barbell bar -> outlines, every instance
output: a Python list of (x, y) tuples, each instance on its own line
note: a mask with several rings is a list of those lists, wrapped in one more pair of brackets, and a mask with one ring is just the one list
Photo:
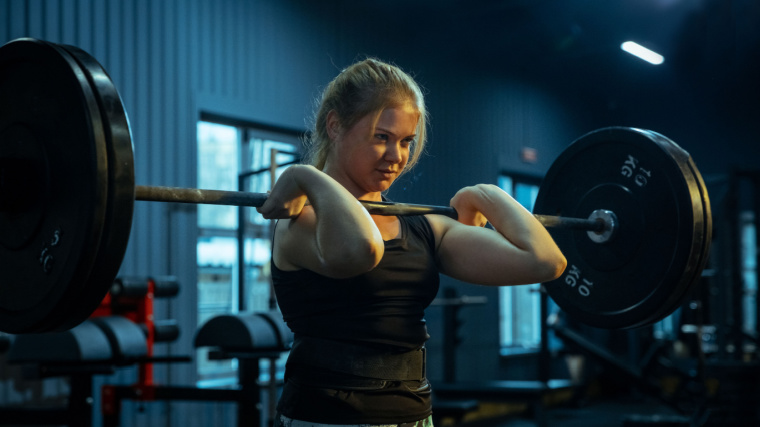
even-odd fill
[[(259, 206), (267, 194), (159, 187), (135, 186), (131, 132), (122, 101), (108, 74), (94, 58), (79, 48), (32, 39), (19, 39), (0, 46), (0, 230), (0, 331), (15, 333), (45, 332), (68, 329), (86, 320), (107, 293), (120, 268), (129, 239), (135, 200), (170, 202)], [(568, 268), (558, 279), (542, 284), (548, 294), (569, 317), (599, 328), (630, 328), (650, 325), (664, 318), (684, 302), (689, 290), (699, 281), (710, 251), (712, 224), (709, 198), (703, 180), (690, 155), (673, 141), (653, 131), (626, 127), (609, 127), (587, 133), (570, 144), (551, 165), (539, 189), (532, 213), (544, 224), (568, 260)], [(455, 211), (449, 207), (379, 202), (363, 202), (370, 213), (383, 215), (440, 214), (455, 217)]]
[[(263, 193), (173, 187), (159, 186), (142, 186), (138, 185), (135, 189), (135, 200), (142, 201), (236, 206), (261, 207), (267, 199), (268, 193)], [(441, 215), (457, 219), (458, 215), (453, 207), (392, 202), (380, 202), (359, 200), (369, 213), (375, 215), (400, 216), (434, 214)], [(606, 230), (613, 230), (615, 226), (614, 222), (607, 221), (602, 217), (585, 219), (581, 218), (568, 218), (557, 216), (533, 214), (544, 227), (551, 227), (586, 230), (601, 233)]]
[[(135, 189), (135, 200), (158, 202), (236, 206), (255, 207), (261, 207), (268, 198), (267, 193), (188, 188), (161, 186), (151, 186), (137, 185)], [(458, 215), (453, 207), (392, 202), (381, 202), (360, 200), (360, 202), (369, 213), (374, 215), (399, 216), (434, 214), (441, 215), (457, 219)], [(553, 227), (560, 228), (586, 230), (600, 233), (606, 230), (614, 229), (616, 223), (605, 220), (601, 217), (584, 219), (580, 218), (569, 218), (558, 216), (534, 214), (537, 220), (545, 227), (549, 228)], [(0, 206), (0, 210), (5, 209), (10, 209), (14, 203), (7, 203)], [(10, 187), (0, 181), (0, 188), (4, 190)], [(16, 196), (15, 201), (20, 200), (20, 196)]]

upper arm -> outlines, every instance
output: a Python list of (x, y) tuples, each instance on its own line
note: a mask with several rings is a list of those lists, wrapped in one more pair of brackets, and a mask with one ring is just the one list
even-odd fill
[(354, 276), (365, 272), (374, 267), (382, 255), (382, 248), (377, 255), (377, 243), (360, 238), (352, 238), (350, 229), (340, 235), (329, 236), (325, 239), (319, 240), (317, 230), (317, 217), (312, 207), (306, 206), (296, 218), (281, 220), (275, 231), (273, 253), (273, 259), (278, 268), (285, 270), (307, 269), (324, 276), (335, 278), (342, 278)]
[(428, 219), (435, 233), (437, 246), (436, 256), (439, 269), (442, 273), (459, 280), (475, 284), (490, 285), (510, 285), (536, 283), (553, 279), (557, 271), (548, 271), (546, 267), (535, 255), (532, 251), (519, 248), (494, 229), (466, 225), (447, 217), (429, 214)]
[(314, 218), (313, 209), (305, 208), (297, 218), (285, 219), (279, 220), (275, 229), (273, 240), (273, 250), (272, 257), (275, 264), (280, 270), (290, 271), (304, 268), (308, 268), (318, 262), (317, 258), (309, 260), (311, 255), (317, 255), (316, 246), (313, 237)]

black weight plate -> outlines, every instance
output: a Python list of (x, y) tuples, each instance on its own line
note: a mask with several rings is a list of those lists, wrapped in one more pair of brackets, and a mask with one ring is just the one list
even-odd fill
[[(701, 275), (708, 259), (712, 238), (712, 218), (709, 197), (703, 179), (692, 158), (688, 157), (686, 161), (678, 162), (691, 191), (695, 221), (693, 249), (683, 274), (680, 285), (673, 287), (674, 292), (658, 311), (652, 313), (651, 318), (647, 320), (645, 324), (653, 323), (662, 319), (683, 305), (693, 286), (697, 285), (701, 279)], [(646, 131), (652, 139), (656, 139), (662, 147), (673, 150), (674, 156), (682, 158), (683, 150), (665, 136), (652, 131)]]
[(703, 270), (707, 264), (709, 258), (712, 239), (712, 214), (709, 196), (706, 186), (703, 179), (694, 162), (690, 160), (689, 165), (694, 175), (699, 187), (703, 209), (704, 221), (703, 233), (705, 235), (701, 259), (695, 271), (695, 282), (701, 280)]
[[(12, 163), (15, 157), (27, 157), (43, 175), (29, 191), (39, 191), (33, 201), (20, 204), (17, 211), (4, 205), (0, 208), (0, 234), (11, 234), (17, 229), (23, 229), (22, 235), (0, 243), (0, 330), (12, 333), (43, 332), (47, 327), (49, 315), (71, 302), (67, 295), (78, 294), (87, 281), (99, 249), (108, 194), (105, 137), (99, 123), (99, 110), (83, 72), (71, 59), (60, 55), (54, 46), (34, 39), (19, 39), (0, 46), (0, 154), (3, 164)], [(35, 219), (28, 222), (22, 219), (27, 211)]]
[(571, 316), (589, 325), (604, 328), (626, 328), (647, 325), (658, 321), (674, 310), (684, 298), (705, 253), (705, 203), (692, 170), (688, 153), (666, 138), (653, 132), (630, 128), (614, 127), (592, 132), (578, 139), (561, 154), (549, 169), (539, 191), (534, 209), (534, 213), (586, 218), (596, 209), (612, 210), (618, 218), (619, 227), (612, 239), (604, 243), (593, 243), (585, 231), (551, 228), (550, 232), (568, 260), (568, 268), (560, 278), (544, 285), (555, 302)]
[(83, 70), (96, 98), (99, 107), (106, 143), (108, 175), (108, 196), (101, 240), (93, 268), (80, 294), (76, 297), (75, 308), (67, 308), (52, 314), (50, 326), (56, 330), (67, 329), (76, 325), (91, 315), (110, 289), (119, 270), (128, 244), (131, 229), (135, 191), (132, 141), (127, 116), (120, 97), (110, 77), (102, 66), (90, 55), (77, 47), (69, 46), (57, 46), (73, 57)]
[(14, 250), (25, 246), (34, 236), (43, 217), (45, 203), (43, 198), (38, 196), (47, 191), (48, 186), (47, 165), (43, 148), (28, 128), (15, 124), (4, 129), (0, 146), (0, 193), (2, 197), (0, 204), (0, 222), (3, 226), (0, 236), (0, 246)]

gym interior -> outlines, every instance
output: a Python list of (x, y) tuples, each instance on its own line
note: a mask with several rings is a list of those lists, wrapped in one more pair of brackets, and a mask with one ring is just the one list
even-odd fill
[[(433, 417), (437, 426), (747, 426), (760, 424), (760, 389), (757, 212), (760, 207), (760, 3), (752, 0), (470, 0), (319, 0), (0, 0), (0, 45), (25, 37), (80, 48), (98, 61), (110, 76), (128, 115), (136, 184), (265, 193), (282, 170), (301, 160), (302, 140), (321, 89), (344, 67), (364, 57), (377, 57), (409, 71), (424, 89), (430, 116), (430, 142), (419, 164), (395, 183), (386, 196), (396, 202), (445, 206), (460, 187), (480, 183), (497, 184), (531, 211), (549, 170), (573, 142), (603, 128), (625, 139), (631, 129), (643, 129), (668, 138), (690, 155), (698, 188), (695, 204), (678, 208), (677, 220), (700, 230), (699, 238), (680, 245), (688, 267), (667, 269), (679, 260), (670, 247), (655, 248), (635, 261), (639, 270), (666, 271), (645, 283), (619, 273), (630, 260), (598, 267), (621, 288), (673, 293), (667, 304), (646, 307), (641, 324), (605, 327), (618, 313), (597, 299), (587, 304), (590, 320), (561, 308), (542, 284), (507, 287), (475, 286), (442, 276), (439, 295), (427, 311), (427, 375), (434, 389)], [(270, 288), (271, 224), (250, 208), (135, 200), (125, 253), (108, 288), (74, 325), (45, 333), (0, 332), (0, 425), (143, 426), (271, 426), (291, 337), (279, 314)], [(628, 40), (660, 55), (649, 62), (624, 49)], [(584, 182), (583, 168), (562, 175), (567, 182)], [(1, 276), (24, 277), (6, 261)], [(11, 291), (0, 282), (0, 310)], [(603, 260), (610, 246), (596, 245), (595, 254)], [(29, 86), (56, 76), (26, 77)], [(667, 241), (671, 229), (650, 224)], [(586, 232), (557, 229), (556, 234)]]

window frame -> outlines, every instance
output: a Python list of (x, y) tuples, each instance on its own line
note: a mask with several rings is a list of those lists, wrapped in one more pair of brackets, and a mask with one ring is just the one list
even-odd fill
[[(505, 356), (536, 353), (540, 350), (541, 342), (540, 294), (539, 290), (540, 284), (532, 284), (518, 287), (499, 287), (499, 346), (501, 354)], [(513, 197), (531, 212), (542, 181), (542, 177), (513, 171), (501, 170), (498, 177), (497, 185)], [(521, 341), (520, 332), (516, 330), (517, 325), (521, 323), (514, 312), (516, 297), (518, 292), (529, 292), (530, 304), (534, 309), (535, 318), (531, 320), (534, 331), (531, 335), (536, 339), (529, 342)], [(520, 184), (534, 188), (534, 193), (528, 205), (519, 200), (517, 194), (517, 189)], [(509, 180), (511, 189), (503, 188), (504, 179)], [(505, 307), (505, 302), (510, 302), (510, 307)], [(516, 338), (506, 338), (516, 336)]]
[[(234, 240), (237, 252), (237, 260), (233, 262), (229, 282), (231, 296), (230, 300), (219, 314), (244, 312), (244, 302), (248, 299), (245, 275), (248, 270), (248, 259), (244, 252), (240, 250), (242, 240), (244, 249), (255, 244), (255, 239), (267, 239), (271, 244), (271, 233), (273, 229), (273, 222), (269, 221), (264, 225), (256, 225), (255, 229), (245, 219), (247, 215), (251, 215), (247, 210), (255, 208), (238, 207), (236, 211), (236, 226), (231, 228), (205, 227), (196, 221), (198, 239), (196, 245), (202, 240), (216, 237)], [(300, 153), (303, 139), (308, 134), (304, 131), (232, 118), (217, 114), (201, 112), (195, 126), (203, 122), (235, 128), (237, 133), (236, 150), (236, 167), (234, 171), (234, 178), (237, 184), (237, 190), (243, 189), (247, 184), (243, 175), (248, 173), (246, 163), (250, 161), (250, 143), (255, 139), (290, 145), (296, 162), (300, 160)], [(237, 360), (222, 361), (216, 366), (212, 366), (213, 360), (208, 360), (207, 356), (198, 349), (198, 359), (207, 362), (204, 370), (199, 362), (196, 372), (198, 387), (215, 387), (235, 384), (237, 380)], [(261, 359), (260, 381), (269, 381), (269, 360)], [(203, 303), (199, 289), (195, 309), (200, 322)], [(281, 377), (284, 372), (284, 355), (277, 362), (277, 376)], [(199, 278), (197, 287), (200, 283), (202, 266), (195, 255)], [(201, 134), (196, 136), (196, 152), (200, 154)], [(270, 286), (269, 299), (273, 301)], [(276, 309), (276, 304), (273, 308), (270, 303), (270, 309)], [(241, 224), (246, 229), (241, 231)], [(244, 264), (239, 264), (242, 257)]]

